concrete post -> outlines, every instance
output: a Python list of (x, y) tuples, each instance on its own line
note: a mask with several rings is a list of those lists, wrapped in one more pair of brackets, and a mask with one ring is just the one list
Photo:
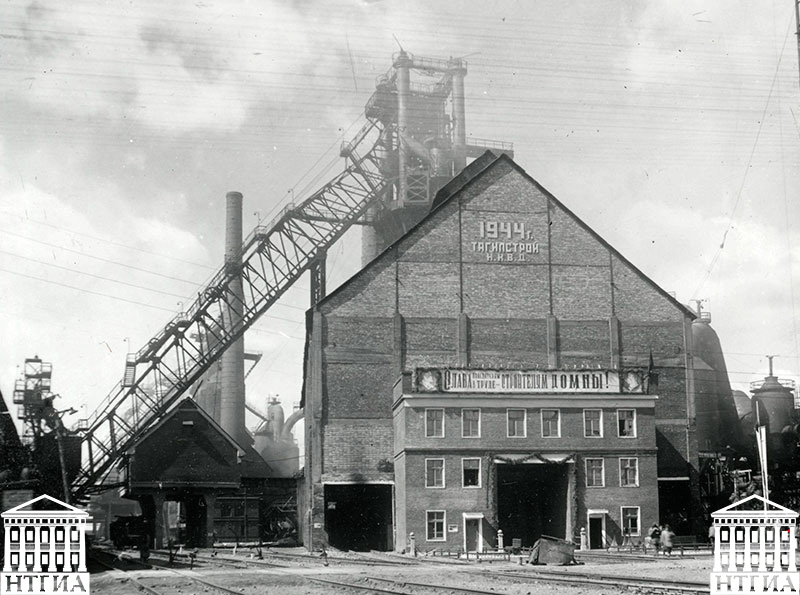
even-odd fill
[(585, 527), (581, 527), (580, 532), (580, 550), (584, 551), (589, 549), (589, 545), (587, 535), (587, 531)]
[(416, 540), (415, 533), (410, 531), (409, 536), (409, 549), (410, 553), (414, 556), (416, 556), (417, 552), (416, 545)]
[(497, 533), (497, 548), (500, 552), (504, 550), (504, 537), (502, 529), (499, 529)]

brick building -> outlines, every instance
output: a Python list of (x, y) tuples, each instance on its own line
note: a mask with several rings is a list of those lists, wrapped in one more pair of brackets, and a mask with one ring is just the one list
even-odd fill
[(594, 546), (641, 536), (648, 525), (665, 517), (674, 525), (700, 516), (691, 327), (695, 314), (664, 292), (506, 156), (495, 158), (489, 154), (474, 162), (440, 191), (428, 215), (351, 279), (309, 311), (304, 392), (306, 427), (306, 464), (299, 505), (304, 543), (311, 548), (326, 543), (343, 548), (404, 549), (412, 531), (420, 548), (494, 548), (497, 530), (503, 528), (507, 544), (517, 535), (526, 544), (543, 534), (573, 539), (585, 528)]

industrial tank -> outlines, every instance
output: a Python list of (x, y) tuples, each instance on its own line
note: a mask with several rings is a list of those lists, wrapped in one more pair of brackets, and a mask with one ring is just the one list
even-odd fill
[(793, 433), (794, 397), (792, 387), (782, 385), (778, 379), (771, 374), (764, 379), (763, 383), (759, 383), (752, 389), (753, 397), (752, 402), (754, 423), (767, 426), (768, 442), (768, 457), (771, 463), (785, 463), (792, 452), (787, 447)]
[(694, 371), (695, 399), (698, 444), (701, 451), (719, 452), (728, 447), (739, 449), (744, 445), (744, 438), (741, 431), (737, 410), (728, 376), (727, 368), (719, 339), (715, 331), (710, 325), (710, 317), (706, 315), (695, 320), (692, 325), (693, 352), (695, 359)]

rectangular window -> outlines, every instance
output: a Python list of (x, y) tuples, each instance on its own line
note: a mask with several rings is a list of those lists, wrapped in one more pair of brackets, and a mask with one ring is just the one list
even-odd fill
[(425, 409), (425, 433), (426, 437), (444, 437), (444, 409)]
[(77, 527), (71, 527), (70, 530), (70, 541), (74, 543), (79, 541), (79, 531)]
[(558, 409), (541, 409), (542, 437), (560, 437), (560, 413)]
[(618, 425), (618, 437), (636, 437), (636, 411), (632, 409), (617, 409)]
[(12, 527), (10, 530), (10, 539), (12, 543), (16, 543), (20, 541), (20, 532), (18, 527)]
[(40, 530), (40, 539), (41, 543), (49, 543), (50, 535), (50, 529), (47, 527), (42, 527)]
[(480, 409), (462, 409), (462, 437), (480, 437)]
[(41, 554), (41, 565), (44, 571), (49, 565), (49, 553), (45, 552)]
[(466, 458), (462, 460), (462, 476), (463, 478), (462, 487), (480, 487), (480, 480), (481, 462), (480, 458)]
[(640, 536), (640, 507), (621, 507), (621, 515), (623, 535), (634, 536)]
[(728, 542), (730, 537), (729, 528), (727, 527), (721, 527), (720, 532), (720, 541), (723, 542)]
[(598, 409), (584, 409), (584, 437), (602, 437), (602, 410)]
[(604, 487), (604, 459), (600, 458), (588, 458), (585, 460), (586, 476), (586, 487)]
[(65, 538), (65, 536), (64, 527), (55, 527), (55, 539), (57, 543), (63, 543)]
[(445, 511), (426, 511), (427, 522), (426, 539), (428, 541), (445, 541)]
[(34, 528), (32, 527), (26, 527), (25, 530), (25, 542), (30, 543), (34, 542)]
[(436, 459), (425, 459), (426, 473), (426, 488), (445, 488), (444, 469), (444, 459), (438, 458)]
[(620, 487), (638, 487), (639, 483), (638, 472), (638, 458), (620, 458), (619, 462), (620, 474)]
[(526, 409), (507, 409), (507, 437), (526, 437)]

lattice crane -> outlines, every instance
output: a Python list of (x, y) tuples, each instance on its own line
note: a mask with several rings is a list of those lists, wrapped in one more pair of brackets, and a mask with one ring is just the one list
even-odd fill
[[(393, 69), (379, 81), (365, 111), (368, 120), (353, 140), (343, 144), (339, 154), (348, 161), (344, 171), (302, 203), (288, 206), (266, 226), (258, 226), (243, 243), (241, 266), (226, 264), (219, 270), (186, 311), (177, 315), (144, 348), (128, 356), (124, 377), (83, 425), (83, 465), (72, 485), (74, 499), (108, 487), (99, 484), (117, 460), (202, 377), (211, 365), (307, 271), (311, 271), (312, 303), (324, 297), (325, 273), (324, 260), (327, 250), (358, 220), (364, 218), (372, 225), (364, 230), (374, 236), (368, 258), (423, 215), (436, 191), (463, 167), (467, 157), (475, 157), (489, 147), (496, 152), (513, 152), (510, 143), (472, 139), (468, 144), (464, 123), (463, 79), (467, 65), (462, 59), (432, 60), (401, 52), (394, 57)], [(414, 72), (427, 80), (438, 77), (433, 83), (421, 84), (411, 80)], [(241, 300), (232, 286), (240, 280), (245, 292)], [(452, 97), (453, 116), (446, 115), (447, 97)], [(375, 241), (374, 232), (383, 229), (382, 239)]]
[[(383, 148), (380, 125), (370, 121), (348, 145), (349, 164), (341, 174), (300, 204), (288, 206), (266, 226), (258, 226), (243, 243), (241, 271), (224, 265), (199, 294), (188, 310), (177, 315), (146, 345), (136, 353), (128, 356), (124, 377), (83, 426), (84, 463), (72, 486), (74, 496), (79, 497), (104, 488), (97, 485), (118, 458), (196, 382), (210, 366), (236, 340), (306, 271), (316, 269), (318, 278), (326, 251), (366, 210), (385, 190), (389, 182), (379, 171)], [(232, 290), (230, 283), (240, 275), (244, 288), (244, 300), (240, 301)], [(324, 292), (319, 277), (314, 285)], [(361, 156), (357, 151), (366, 146), (368, 150)]]

